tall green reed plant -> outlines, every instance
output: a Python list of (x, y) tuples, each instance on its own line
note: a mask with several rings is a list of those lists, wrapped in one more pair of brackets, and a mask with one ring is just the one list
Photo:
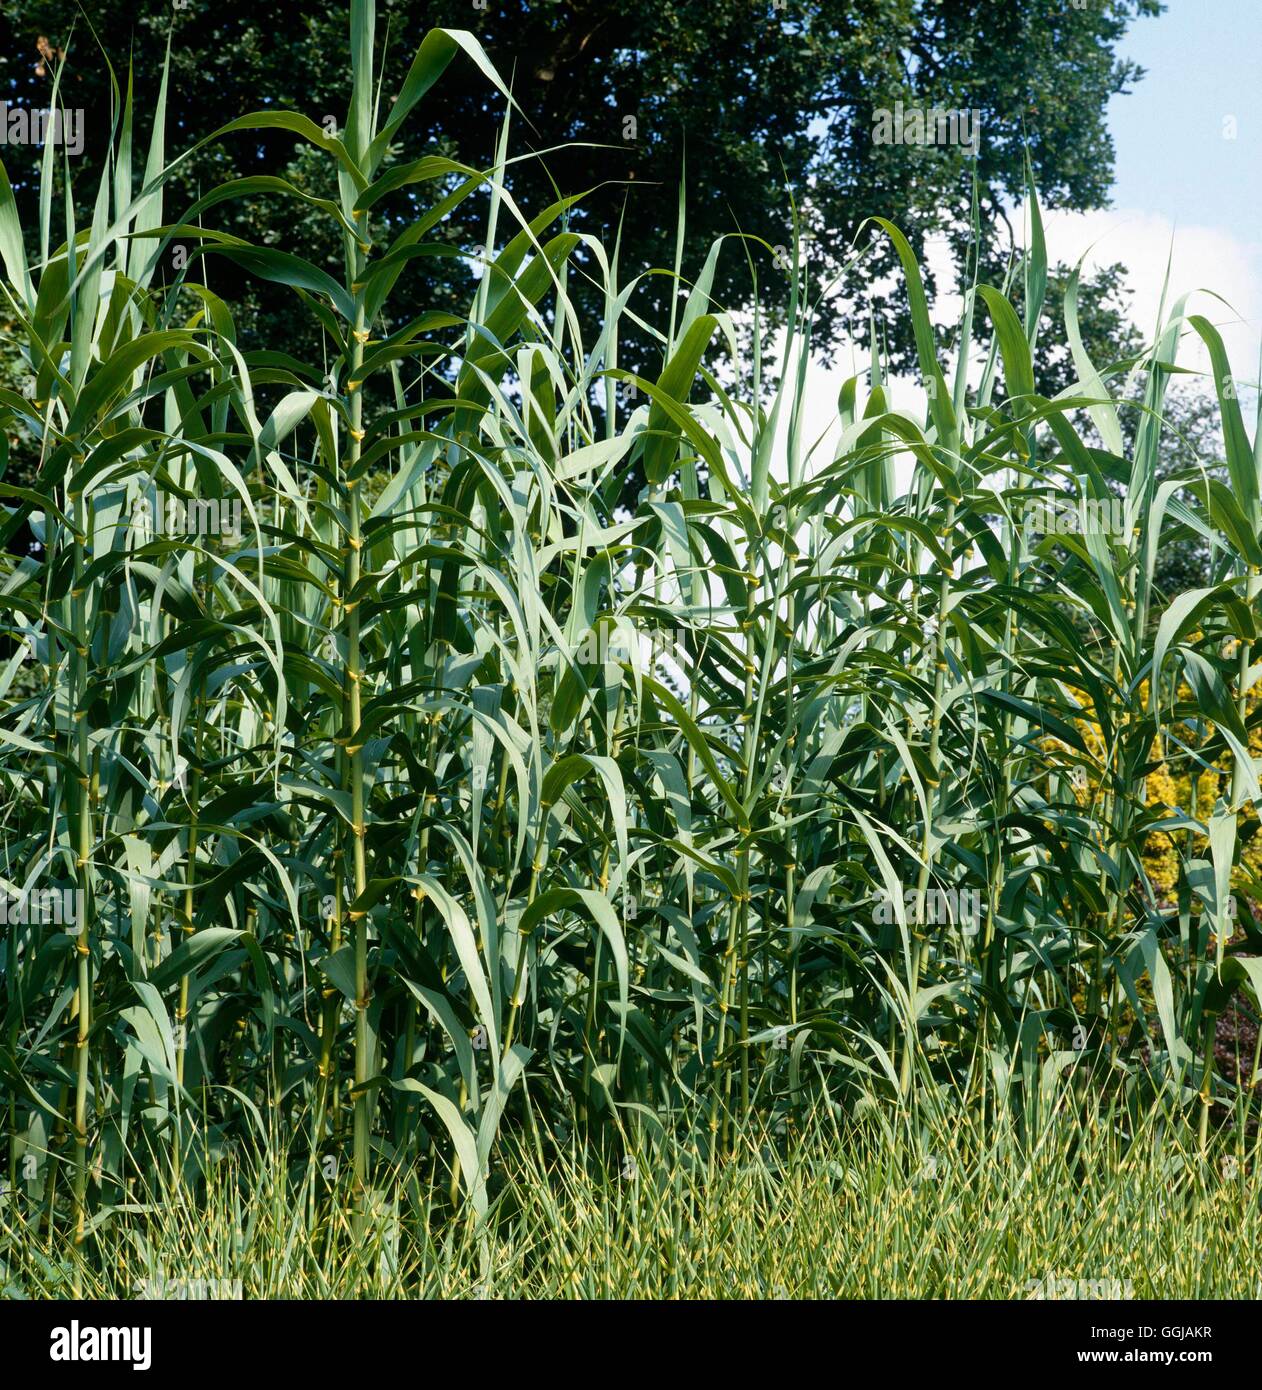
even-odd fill
[[(32, 484), (4, 483), (7, 539), (28, 524), (45, 549), (6, 563), (6, 630), (37, 650), (37, 672), (10, 658), (0, 682), (5, 888), (17, 897), (64, 873), (83, 896), (82, 932), (7, 913), (2, 987), (12, 1196), (86, 1238), (125, 1206), (134, 1182), (195, 1185), (234, 1145), (284, 1126), (309, 1209), (348, 1157), (358, 1231), (371, 1228), (378, 1172), (425, 1171), (440, 1197), (488, 1211), (500, 1133), (509, 1126), (543, 1156), (575, 1137), (612, 1156), (682, 1143), (714, 1175), (755, 1123), (784, 1143), (818, 1105), (932, 1114), (948, 1106), (1033, 1135), (1063, 1072), (1130, 1110), (1193, 1117), (1204, 1148), (1214, 1108), (1235, 1100), (1244, 1143), (1252, 1096), (1213, 1070), (1214, 1022), (1234, 998), (1256, 1005), (1258, 933), (1247, 911), (1241, 840), (1254, 809), (1258, 463), (1217, 331), (1177, 302), (1141, 361), (1092, 365), (1077, 333), (1076, 283), (1063, 305), (1079, 381), (1054, 401), (1037, 394), (1033, 362), (1047, 270), (1033, 192), (1020, 317), (1003, 286), (971, 285), (945, 367), (913, 251), (896, 226), (875, 220), (903, 267), (927, 409), (899, 409), (880, 349), (839, 394), (835, 440), (806, 438), (806, 381), (816, 286), (800, 253), (779, 266), (787, 328), (754, 313), (751, 362), (740, 361), (741, 324), (712, 299), (718, 258), (743, 253), (757, 276), (771, 249), (745, 237), (721, 240), (682, 291), (655, 376), (628, 372), (618, 350), (640, 284), (582, 227), (580, 198), (523, 210), (513, 201), (509, 119), (487, 167), (398, 152), (409, 116), (457, 59), (499, 82), (471, 35), (430, 32), (390, 106), (377, 101), (374, 5), (350, 6), (351, 92), (344, 122), (267, 110), (228, 123), (212, 141), (282, 129), (325, 160), (331, 197), (271, 176), (229, 182), (166, 222), (161, 102), (140, 192), (132, 188), (130, 100), (120, 98), (116, 156), (87, 228), (53, 246), (48, 195), (32, 267), (8, 183), (0, 183), (0, 251), (34, 394), (0, 396), (8, 427), (39, 445)], [(1159, 483), (1163, 393), (1185, 326), (1206, 342), (1225, 427), (1227, 485), (1212, 471)], [(288, 287), (325, 333), (324, 361), (243, 345), (212, 281), (220, 259)], [(391, 288), (441, 255), (447, 214), (475, 196), (487, 199), (487, 237), (470, 259), (469, 312), (395, 321)], [(254, 196), (297, 199), (329, 220), (344, 247), (341, 274), (216, 230), (215, 207)], [(1154, 747), (1174, 748), (1228, 782), (1212, 809), (1147, 805)], [(1213, 584), (1163, 604), (1151, 582), (1160, 545), (1192, 534), (1215, 546)], [(1155, 830), (1185, 837), (1173, 902), (1148, 881), (1143, 848)], [(1116, 424), (1124, 372), (1148, 383), (1131, 457)], [(605, 319), (584, 323), (568, 292), (579, 275), (604, 288)], [(1035, 531), (1033, 506), (1071, 505), (1085, 522), (1070, 533)], [(383, 197), (401, 187), (416, 193), (416, 218), (401, 228), (380, 215)], [(155, 534), (136, 521), (142, 498), (152, 514), (180, 501), (186, 521)], [(212, 514), (240, 502), (240, 534), (186, 522)], [(1085, 523), (1116, 496), (1126, 507), (1121, 530)], [(59, 1179), (65, 1135), (74, 1141), (69, 1197)]]

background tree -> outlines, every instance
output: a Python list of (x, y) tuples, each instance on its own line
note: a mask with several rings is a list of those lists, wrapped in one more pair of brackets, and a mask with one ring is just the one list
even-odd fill
[[(874, 144), (874, 111), (894, 105), (980, 109), (983, 131), (976, 166), (985, 244), (1022, 187), (1022, 151), (1028, 147), (1040, 196), (1047, 207), (1087, 208), (1106, 201), (1114, 152), (1105, 124), (1107, 100), (1143, 74), (1113, 52), (1132, 19), (1161, 11), (1155, 0), (705, 0), (481, 0), (396, 0), (383, 6), (384, 91), (396, 90), (418, 35), (431, 25), (471, 28), (514, 85), (525, 119), (517, 118), (512, 152), (550, 152), (515, 165), (509, 183), (523, 208), (542, 209), (561, 193), (589, 192), (573, 220), (609, 239), (621, 223), (624, 273), (673, 265), (679, 176), (686, 168), (688, 212), (684, 270), (696, 270), (715, 236), (738, 228), (780, 246), (792, 238), (790, 189), (803, 211), (822, 276), (835, 272), (866, 217), (878, 212), (901, 225), (919, 252), (928, 236), (946, 234), (960, 250), (967, 237), (974, 162), (965, 149)], [(99, 0), (85, 14), (73, 0), (0, 0), (0, 84), (10, 102), (46, 102), (53, 69), (46, 50), (71, 44), (64, 99), (88, 111), (88, 167), (108, 146), (108, 75), (95, 44), (99, 40), (124, 77), (130, 55), (141, 109), (151, 104), (171, 29), (171, 150), (183, 149), (229, 119), (266, 106), (299, 108), (317, 119), (343, 116), (338, 70), (346, 8), (335, 0), (283, 0), (263, 6), (226, 0)], [(470, 63), (460, 63), (396, 157), (438, 148), (483, 167), (490, 163), (502, 110)], [(206, 149), (184, 167), (167, 204), (172, 213), (232, 174), (279, 173), (322, 192), (320, 167), (283, 132), (259, 132)], [(228, 229), (256, 242), (282, 244), (318, 263), (336, 264), (341, 253), (316, 216), (295, 220), (292, 204), (260, 199), (233, 211)], [(316, 325), (297, 325), (285, 292), (254, 284), (220, 264), (217, 287), (264, 338), (316, 336)], [(399, 316), (434, 307), (463, 308), (466, 269), (430, 259), (400, 287)], [(722, 305), (736, 308), (750, 294), (746, 258), (733, 247), (721, 262), (715, 293)], [(878, 302), (894, 364), (909, 360), (909, 319), (895, 298)], [(34, 153), (9, 148), (4, 155), (21, 202), (35, 199)], [(478, 200), (468, 200), (440, 231), (453, 245), (474, 245)], [(892, 269), (888, 247), (875, 243), (848, 289), (855, 291)], [(852, 296), (841, 295), (825, 311), (816, 347), (836, 341)], [(658, 324), (669, 282), (658, 276), (646, 283), (642, 316)], [(412, 209), (407, 191), (384, 209), (402, 219)], [(623, 361), (636, 366), (653, 354), (632, 342)], [(765, 257), (759, 273), (777, 274)]]

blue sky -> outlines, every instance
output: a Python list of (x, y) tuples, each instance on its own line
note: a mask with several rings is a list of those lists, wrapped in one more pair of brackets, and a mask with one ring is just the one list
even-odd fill
[[(1166, 313), (1176, 297), (1195, 290), (1187, 311), (1207, 315), (1221, 329), (1238, 383), (1251, 401), (1250, 385), (1257, 382), (1262, 331), (1262, 0), (1170, 0), (1162, 15), (1133, 22), (1117, 52), (1147, 70), (1129, 92), (1111, 98), (1107, 117), (1115, 146), (1114, 185), (1108, 207), (1083, 213), (1046, 212), (1051, 260), (1072, 264), (1085, 257), (1085, 269), (1120, 261), (1127, 267), (1133, 319), (1145, 334), (1156, 335), (1164, 284)], [(1187, 331), (1179, 355), (1181, 365), (1203, 370), (1208, 363), (1200, 339)]]
[[(1179, 224), (1213, 224), (1246, 243), (1262, 241), (1262, 0), (1171, 0), (1164, 15), (1132, 24), (1119, 54), (1143, 65), (1149, 74), (1127, 94), (1112, 98), (1108, 120), (1116, 147), (1114, 206), (1143, 209)], [(1236, 140), (1224, 139), (1224, 120), (1232, 116), (1237, 122)]]
[[(1188, 311), (1208, 315), (1222, 331), (1238, 382), (1244, 387), (1257, 381), (1262, 324), (1262, 0), (1171, 0), (1162, 16), (1133, 23), (1118, 52), (1148, 70), (1128, 94), (1112, 97), (1108, 115), (1115, 146), (1115, 183), (1109, 208), (1081, 214), (1052, 213), (1047, 222), (1051, 257), (1072, 263), (1086, 253), (1088, 265), (1118, 261), (1128, 265), (1134, 321), (1147, 333), (1156, 333), (1158, 305), (1169, 265), (1168, 309), (1172, 298), (1188, 291), (1210, 290), (1227, 302), (1197, 293)], [(1203, 369), (1206, 360), (1199, 341), (1189, 334), (1179, 357), (1183, 365)]]

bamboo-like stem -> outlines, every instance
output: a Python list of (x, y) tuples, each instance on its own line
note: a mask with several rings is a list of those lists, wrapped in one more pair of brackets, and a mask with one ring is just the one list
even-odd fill
[(1213, 1013), (1206, 1013), (1204, 1022), (1202, 1079), (1199, 1094), (1198, 1146), (1202, 1156), (1207, 1152), (1209, 1117), (1212, 1101), (1212, 1086), (1214, 1067), (1216, 1024), (1217, 1018)]
[[(954, 576), (954, 563), (950, 558), (940, 580), (936, 613), (934, 696), (930, 714), (929, 777), (926, 792), (926, 813), (915, 901), (917, 916), (908, 991), (909, 1018), (907, 1035), (904, 1041), (900, 1073), (900, 1091), (905, 1096), (909, 1093), (912, 1067), (918, 1044), (916, 1002), (927, 946), (924, 918), (924, 906), (933, 865), (932, 836), (941, 776), (941, 715), (947, 670), (946, 647), (947, 616)], [(949, 553), (954, 541), (956, 505), (953, 500), (947, 503), (942, 532)]]
[[(1248, 640), (1242, 638), (1238, 641), (1236, 682), (1237, 713), (1241, 726), (1247, 728), (1251, 645)], [(1262, 573), (1256, 565), (1249, 564), (1245, 567), (1246, 585), (1245, 604), (1249, 613), (1256, 613), (1259, 597), (1262, 593)], [(1231, 805), (1233, 809), (1242, 807), (1246, 796), (1246, 768), (1244, 760), (1238, 756), (1233, 759), (1233, 773), (1231, 791)]]
[[(788, 600), (788, 639), (785, 659), (786, 675), (786, 707), (785, 726), (788, 731), (785, 748), (784, 773), (784, 800), (790, 806), (792, 820), (793, 777), (797, 755), (795, 690), (796, 594), (790, 593)], [(794, 1026), (798, 1021), (798, 997), (799, 945), (794, 928), (797, 840), (796, 826), (791, 823), (786, 836), (787, 860), (784, 886), (785, 926), (789, 942), (789, 1023)], [(785, 564), (791, 566), (797, 554), (796, 545), (792, 540), (791, 521), (786, 523)]]
[[(354, 898), (359, 898), (367, 888), (365, 803), (361, 711), (362, 662), (360, 604), (354, 595), (361, 576), (362, 527), (357, 470), (363, 436), (362, 391), (359, 378), (367, 332), (363, 292), (356, 292), (356, 314), (349, 346), (347, 391), (350, 422), (345, 485), (348, 528), (345, 539), (342, 609), (346, 626), (347, 653), (344, 685), (347, 789), (352, 804), (349, 834)], [(353, 907), (349, 914), (353, 931), (356, 1027), (355, 1039), (353, 1169), (358, 1214), (362, 1218), (370, 1171), (371, 1095), (367, 1087), (373, 1067), (369, 1031), (368, 924), (366, 911)], [(354, 246), (349, 253), (354, 283), (362, 267), (362, 254)]]
[[(194, 934), (195, 879), (198, 848), (202, 758), (203, 754), (203, 714), (205, 687), (204, 670), (199, 679), (193, 712), (194, 726), (194, 762), (189, 780), (189, 821), (186, 839), (186, 876), (181, 927), (186, 941)], [(182, 972), (180, 978), (176, 1022), (176, 1078), (180, 1087), (184, 1085), (189, 989), (188, 972)]]
[[(510, 1052), (515, 1035), (518, 1020), (523, 1002), (522, 991), (525, 975), (526, 960), (529, 947), (529, 933), (520, 936), (509, 1011), (502, 1043), (501, 1061), (506, 1060)], [(535, 853), (532, 864), (526, 908), (534, 902), (543, 865), (541, 858), (543, 827), (545, 820), (545, 810), (541, 807)]]
[(73, 639), (70, 714), (75, 766), (78, 779), (75, 858), (81, 916), (76, 925), (77, 981), (74, 1006), (77, 1028), (73, 1135), (76, 1153), (74, 1176), (73, 1241), (78, 1248), (85, 1237), (88, 1162), (87, 1103), (89, 1068), (89, 1042), (92, 1018), (92, 913), (90, 868), (92, 851), (90, 776), (90, 736), (87, 705), (89, 646), (85, 584), (85, 544), (89, 521), (85, 498), (80, 494), (73, 497), (73, 585), (71, 597)]
[[(734, 986), (738, 965), (738, 948), (742, 953), (747, 942), (750, 869), (750, 845), (748, 827), (742, 826), (737, 870), (738, 886), (729, 911), (728, 933), (723, 960), (722, 982), (713, 1066), (719, 1068), (726, 1043), (727, 1021), (732, 1004)], [(750, 570), (748, 576), (746, 607), (743, 621), (744, 674), (742, 750), (744, 799), (747, 804), (754, 777), (754, 759), (757, 733), (752, 712), (755, 665), (753, 655), (756, 638), (754, 589), (758, 578)], [(732, 1069), (727, 1067), (723, 1069), (722, 1087), (716, 1086), (712, 1099), (710, 1123), (713, 1165), (715, 1142), (726, 1153), (729, 1136)], [(747, 1008), (742, 1008), (742, 1055), (747, 1066), (745, 1039), (748, 1022)], [(746, 565), (752, 565), (753, 536), (747, 536)], [(748, 1082), (743, 1066), (743, 1084), (747, 1095)]]
[[(331, 1124), (335, 1130), (337, 1057), (336, 1046), (338, 1018), (342, 1004), (342, 994), (335, 985), (327, 984), (323, 988), (320, 1032), (321, 1052), (319, 1067), (320, 1084), (314, 1133), (316, 1146), (323, 1140), (326, 1124)], [(340, 846), (333, 851), (333, 908), (327, 920), (329, 935), (329, 955), (342, 949), (343, 901), (345, 890), (342, 850)]]

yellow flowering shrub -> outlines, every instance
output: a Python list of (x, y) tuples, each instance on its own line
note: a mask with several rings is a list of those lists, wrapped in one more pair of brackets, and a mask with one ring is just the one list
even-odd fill
[[(1204, 822), (1219, 796), (1226, 796), (1230, 789), (1230, 764), (1197, 773), (1194, 797), (1191, 771), (1174, 769), (1164, 760), (1146, 777), (1145, 804), (1151, 808), (1190, 815)], [(1201, 854), (1206, 848), (1206, 837), (1196, 836), (1189, 845), (1185, 839), (1180, 847), (1169, 833), (1157, 832), (1147, 835), (1142, 855), (1145, 871), (1159, 896), (1172, 896), (1179, 877), (1180, 854)], [(1262, 834), (1245, 839), (1245, 823), (1257, 824), (1258, 810), (1250, 804), (1240, 813), (1241, 849), (1238, 865), (1233, 872), (1233, 885), (1240, 888), (1250, 879), (1262, 879)], [(1099, 725), (1090, 718), (1082, 717), (1074, 721), (1096, 764), (1103, 766), (1107, 753)], [(1093, 804), (1100, 794), (1099, 778), (1089, 773), (1075, 785), (1075, 798), (1083, 808)], [(1249, 747), (1255, 758), (1262, 758), (1262, 727), (1250, 730)], [(1262, 698), (1262, 681), (1248, 695), (1247, 710), (1251, 715)], [(1194, 732), (1186, 726), (1178, 726), (1178, 732), (1191, 746), (1195, 746)], [(1147, 681), (1140, 690), (1141, 705), (1146, 706), (1149, 694)], [(1159, 757), (1163, 750), (1159, 741), (1153, 741), (1152, 757)], [(1190, 689), (1182, 685), (1179, 699), (1192, 699)], [(1064, 749), (1056, 740), (1048, 740), (1050, 747)]]

